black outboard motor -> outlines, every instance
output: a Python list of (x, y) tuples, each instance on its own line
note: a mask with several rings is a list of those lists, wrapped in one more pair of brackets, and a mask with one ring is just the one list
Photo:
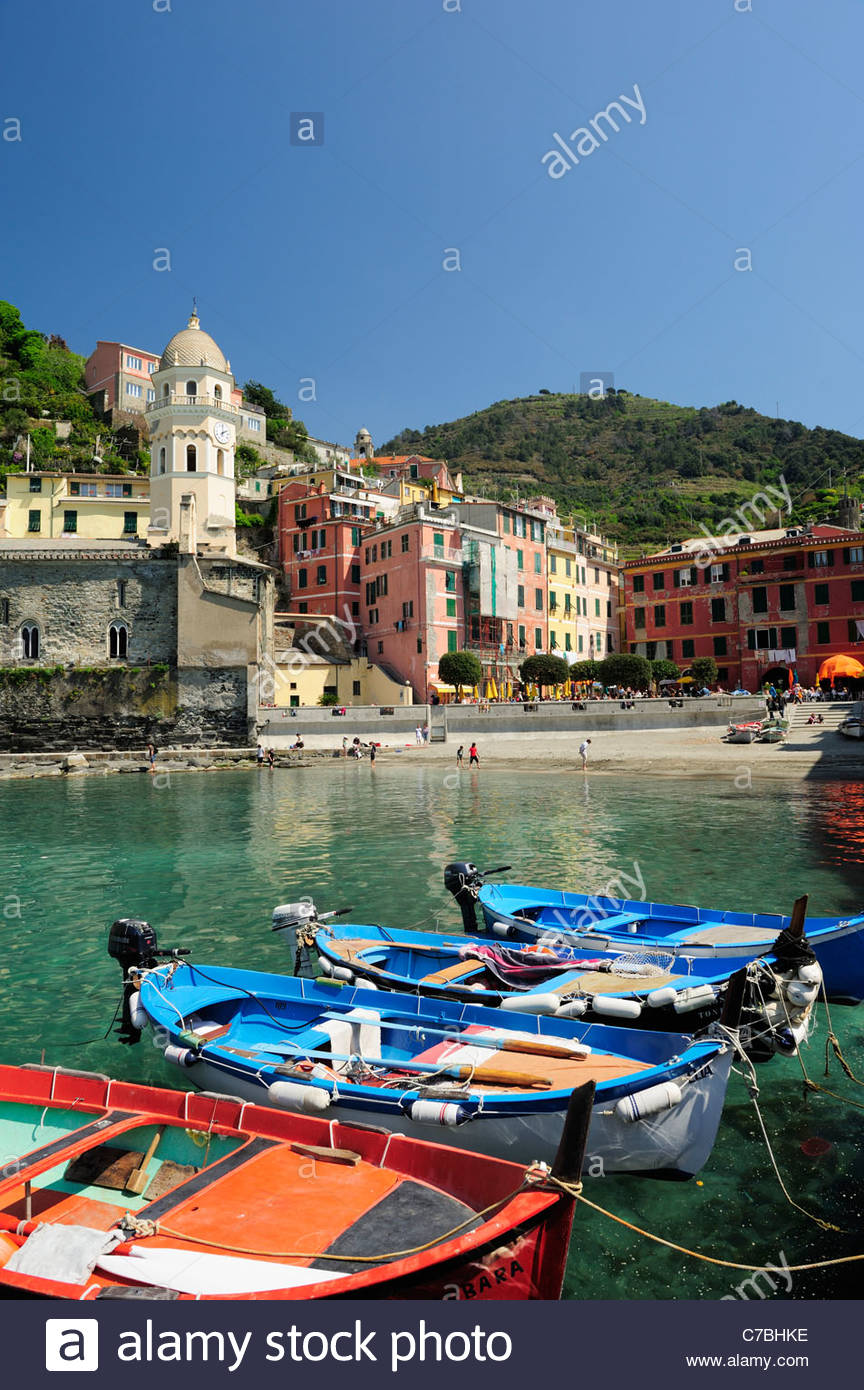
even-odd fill
[(460, 908), (462, 916), (464, 932), (469, 935), (477, 935), (478, 929), (476, 899), (483, 882), (483, 876), (475, 864), (466, 862), (459, 862), (446, 865), (444, 871), (444, 888), (454, 896)]
[(129, 1004), (132, 995), (138, 988), (138, 982), (127, 979), (129, 970), (134, 968), (144, 970), (153, 968), (157, 963), (157, 938), (155, 930), (144, 919), (127, 918), (116, 920), (111, 926), (109, 933), (108, 954), (118, 961), (123, 972), (124, 988), (121, 1026), (118, 1031), (120, 1041), (132, 1046), (140, 1040), (141, 1030), (132, 1022)]

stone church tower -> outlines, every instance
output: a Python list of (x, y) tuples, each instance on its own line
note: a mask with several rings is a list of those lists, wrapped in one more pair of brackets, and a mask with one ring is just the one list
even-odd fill
[(232, 401), (234, 382), (229, 363), (212, 337), (202, 330), (194, 307), (186, 328), (175, 334), (164, 349), (158, 370), (151, 377), (156, 396), (147, 413), (151, 428), (151, 507), (148, 540), (153, 547), (177, 541), (181, 552), (231, 556), (236, 554), (235, 515), (235, 471), (234, 456), (238, 410)]

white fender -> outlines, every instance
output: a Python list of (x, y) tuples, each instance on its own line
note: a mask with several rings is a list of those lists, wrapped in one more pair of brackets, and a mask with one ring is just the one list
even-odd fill
[(190, 1049), (177, 1046), (173, 1044), (168, 1044), (164, 1050), (163, 1055), (166, 1060), (181, 1067), (187, 1068), (192, 1066), (197, 1059), (196, 1054)]
[(560, 1000), (556, 994), (529, 994), (508, 995), (503, 998), (500, 1006), (503, 1010), (520, 1013), (528, 1013), (544, 1015), (550, 1015), (558, 1012)]
[(678, 993), (673, 987), (663, 987), (652, 991), (647, 995), (646, 1002), (649, 1008), (659, 1008), (674, 1004)]
[(807, 984), (793, 980), (785, 986), (784, 992), (789, 1002), (797, 1007), (806, 1007), (814, 1002), (818, 994), (820, 985), (815, 982)]
[(128, 1006), (129, 1018), (134, 1028), (142, 1030), (148, 1025), (149, 1017), (141, 1001), (140, 990), (137, 990), (129, 996)]
[(327, 955), (321, 954), (319, 957), (319, 962), (323, 973), (329, 977), (332, 977), (334, 972), (334, 968), (332, 963)]
[(674, 1003), (674, 1009), (677, 1014), (690, 1012), (707, 1006), (714, 1002), (715, 996), (713, 988), (709, 985), (703, 985), (689, 988), (679, 992)]
[(601, 1015), (617, 1018), (638, 1018), (643, 1010), (640, 1001), (615, 996), (593, 995), (591, 1006), (594, 1012)]
[(797, 972), (798, 980), (804, 983), (821, 985), (823, 976), (821, 968), (817, 961), (810, 964), (806, 964), (799, 967)]
[(557, 1016), (565, 1018), (577, 1018), (581, 1017), (586, 1013), (588, 1005), (586, 1000), (582, 999), (576, 999), (560, 1005), (557, 1011)]
[(267, 1090), (268, 1103), (280, 1108), (302, 1111), (308, 1113), (324, 1111), (330, 1106), (333, 1097), (330, 1091), (321, 1087), (283, 1081), (271, 1083)]
[(493, 934), (501, 938), (510, 938), (514, 935), (511, 926), (504, 922), (494, 921), (491, 928)]
[(615, 1114), (624, 1121), (631, 1122), (669, 1110), (680, 1103), (683, 1097), (680, 1087), (675, 1082), (665, 1082), (623, 1097), (614, 1107)]
[(436, 1124), (441, 1126), (454, 1127), (470, 1118), (470, 1113), (461, 1105), (450, 1102), (443, 1103), (430, 1100), (419, 1100), (412, 1103), (409, 1110), (409, 1116), (413, 1121)]
[(331, 972), (333, 978), (353, 983), (355, 979), (354, 973), (351, 970), (344, 967), (333, 967)]

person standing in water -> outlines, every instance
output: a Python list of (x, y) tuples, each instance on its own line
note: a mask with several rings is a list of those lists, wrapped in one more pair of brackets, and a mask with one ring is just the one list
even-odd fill
[(477, 747), (475, 742), (472, 743), (469, 749), (469, 766), (479, 766), (479, 757)]
[(588, 751), (591, 740), (590, 738), (586, 738), (579, 746), (579, 752), (581, 759), (582, 770), (587, 772), (588, 762)]
[(456, 753), (456, 762), (457, 768), (461, 768), (464, 763), (464, 746), (460, 745)]

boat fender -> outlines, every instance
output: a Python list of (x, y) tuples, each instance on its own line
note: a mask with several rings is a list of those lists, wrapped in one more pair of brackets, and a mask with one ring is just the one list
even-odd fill
[(267, 1090), (267, 1103), (280, 1108), (302, 1111), (306, 1113), (319, 1112), (328, 1109), (332, 1100), (331, 1092), (324, 1088), (298, 1083), (279, 1081), (271, 1084)]
[(657, 1114), (673, 1108), (680, 1103), (683, 1097), (680, 1087), (673, 1082), (664, 1082), (641, 1091), (629, 1094), (618, 1101), (614, 1108), (614, 1113), (624, 1121), (631, 1122)]
[(594, 1012), (600, 1015), (619, 1018), (638, 1018), (642, 1013), (642, 1004), (636, 1000), (613, 996), (593, 995), (591, 1006)]
[(190, 1049), (170, 1044), (165, 1047), (163, 1054), (164, 1058), (168, 1061), (185, 1068), (191, 1067), (198, 1059), (196, 1053)]
[(575, 999), (562, 1004), (558, 1008), (556, 1016), (566, 1018), (578, 1018), (583, 1016), (586, 1012), (588, 1007), (587, 1001), (583, 999)]
[(818, 962), (815, 961), (811, 963), (799, 966), (797, 973), (799, 981), (806, 984), (814, 984), (821, 985), (823, 976), (821, 968)]
[(136, 990), (129, 995), (128, 1006), (129, 1018), (133, 1027), (141, 1031), (148, 1025), (148, 1016), (141, 1001), (140, 990)]
[(542, 994), (528, 994), (507, 995), (502, 1001), (501, 1008), (506, 1011), (544, 1015), (557, 1014), (560, 1004), (559, 996), (550, 993)]
[(516, 934), (512, 926), (502, 921), (496, 921), (492, 923), (492, 930), (493, 934), (500, 938), (507, 939), (514, 939)]
[(409, 1118), (416, 1122), (436, 1124), (440, 1126), (455, 1127), (471, 1119), (473, 1113), (462, 1105), (450, 1102), (443, 1103), (430, 1100), (417, 1100), (412, 1103), (408, 1111)]
[(355, 979), (354, 973), (349, 969), (342, 967), (333, 967), (332, 972), (332, 978), (344, 981), (349, 983), (353, 983)]
[(685, 1013), (706, 1007), (714, 1002), (715, 996), (713, 988), (708, 984), (687, 989), (679, 992), (674, 1003), (674, 1009), (677, 1014)]
[(648, 1007), (653, 1008), (662, 1008), (674, 1004), (677, 996), (677, 991), (672, 987), (664, 987), (652, 991), (647, 995), (646, 1000)]
[(778, 1030), (774, 1029), (774, 1040), (776, 1051), (785, 1056), (792, 1056), (797, 1052), (798, 1044), (797, 1040), (791, 1028), (785, 1027)]
[(789, 1002), (797, 1007), (803, 1008), (813, 1003), (817, 997), (820, 987), (818, 983), (805, 984), (794, 980), (785, 986), (785, 994)]
[(334, 968), (332, 963), (325, 953), (324, 954), (319, 955), (319, 963), (324, 974), (331, 978), (334, 973)]

